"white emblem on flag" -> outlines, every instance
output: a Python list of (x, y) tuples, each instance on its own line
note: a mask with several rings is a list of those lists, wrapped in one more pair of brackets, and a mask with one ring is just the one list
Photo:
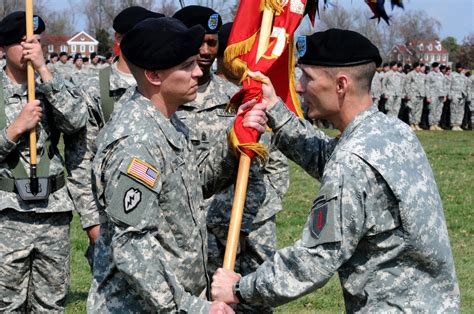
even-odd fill
[(132, 211), (137, 207), (141, 200), (141, 191), (137, 189), (131, 188), (130, 188), (126, 193), (124, 197), (124, 207), (125, 213), (128, 213)]

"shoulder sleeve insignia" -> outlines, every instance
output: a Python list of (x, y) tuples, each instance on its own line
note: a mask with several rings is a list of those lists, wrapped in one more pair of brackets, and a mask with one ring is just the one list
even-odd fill
[(312, 234), (317, 238), (319, 238), (321, 233), (325, 226), (327, 222), (328, 207), (327, 203), (323, 205), (314, 209), (311, 213), (311, 220), (310, 227), (309, 225)]
[(131, 188), (125, 193), (123, 202), (124, 204), (124, 209), (125, 213), (129, 213), (135, 209), (139, 204), (141, 200), (141, 196), (142, 194), (140, 190), (133, 188)]
[(159, 176), (159, 171), (151, 166), (151, 165), (143, 161), (136, 158), (133, 159), (128, 167), (127, 172), (130, 175), (151, 187), (154, 187)]

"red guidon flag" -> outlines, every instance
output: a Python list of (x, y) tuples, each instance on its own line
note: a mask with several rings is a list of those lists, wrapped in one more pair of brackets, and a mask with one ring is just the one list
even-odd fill
[[(247, 71), (259, 71), (270, 78), (278, 96), (283, 100), (289, 109), (299, 117), (303, 116), (300, 104), (295, 90), (294, 71), (295, 67), (294, 54), (293, 34), (300, 23), (305, 11), (306, 0), (241, 0), (233, 25), (224, 57), (227, 67), (242, 79), (242, 88), (231, 100), (231, 105), (236, 107), (252, 99), (262, 100), (261, 82), (248, 77)], [(258, 143), (258, 133), (253, 129), (244, 128), (241, 123), (245, 112), (237, 117), (230, 135), (230, 139), (234, 148), (252, 158), (257, 154), (260, 158), (266, 156), (266, 150)], [(257, 61), (257, 52), (262, 20), (262, 13), (265, 8), (271, 9), (274, 13), (273, 22), (271, 28), (271, 33), (266, 51), (261, 58)]]

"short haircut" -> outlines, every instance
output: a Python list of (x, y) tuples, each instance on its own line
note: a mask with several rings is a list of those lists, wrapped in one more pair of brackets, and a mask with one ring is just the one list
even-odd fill
[(355, 86), (358, 91), (362, 93), (370, 92), (371, 83), (376, 71), (376, 66), (375, 62), (370, 62), (372, 63), (368, 63), (360, 65), (348, 67), (325, 67), (324, 70), (330, 77), (334, 77), (340, 72), (344, 72), (348, 74), (352, 78), (355, 83)]

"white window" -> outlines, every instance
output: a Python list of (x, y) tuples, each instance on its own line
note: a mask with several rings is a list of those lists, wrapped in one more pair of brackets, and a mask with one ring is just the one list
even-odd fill
[(428, 54), (424, 54), (424, 59), (427, 61), (429, 61), (429, 55)]
[(95, 50), (95, 46), (93, 45), (89, 45), (89, 52), (94, 52)]
[(86, 51), (85, 46), (86, 45), (80, 45), (80, 52), (83, 53)]
[(441, 55), (440, 54), (436, 54), (436, 61), (441, 61)]
[(427, 47), (428, 50), (431, 51), (433, 50), (433, 48), (432, 44), (429, 44)]
[(50, 53), (54, 51), (54, 45), (50, 44), (48, 46), (48, 52)]
[(430, 59), (433, 63), (435, 60), (435, 58), (433, 54), (430, 56)]
[(60, 48), (60, 52), (67, 52), (67, 46), (63, 45), (61, 45)]
[(71, 52), (76, 52), (76, 45), (72, 45), (71, 48)]

